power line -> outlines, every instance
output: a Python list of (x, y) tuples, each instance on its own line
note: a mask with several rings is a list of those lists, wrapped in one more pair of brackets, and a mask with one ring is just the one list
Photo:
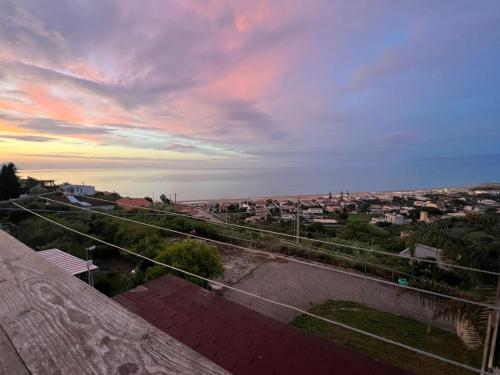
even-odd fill
[(49, 198), (41, 197), (43, 199), (64, 205), (88, 211), (126, 221), (185, 236), (218, 244), (220, 245), (233, 247), (245, 251), (251, 252), (298, 263), (307, 265), (313, 267), (327, 270), (338, 273), (365, 279), (392, 286), (423, 293), (443, 298), (451, 299), (457, 301), (476, 305), (500, 311), (500, 307), (466, 299), (459, 297), (444, 294), (436, 292), (417, 288), (405, 285), (394, 284), (394, 283), (388, 281), (346, 271), (325, 266), (325, 265), (303, 261), (295, 258), (273, 253), (266, 251), (244, 247), (239, 245), (227, 243), (217, 240), (175, 230), (148, 223), (138, 221), (123, 217), (116, 216), (103, 211), (96, 211), (91, 209), (53, 200)]
[[(321, 253), (327, 254), (333, 256), (343, 258), (356, 263), (365, 264), (382, 269), (396, 273), (402, 275), (424, 282), (429, 282), (451, 290), (457, 290), (449, 286), (445, 285), (438, 284), (435, 280), (428, 279), (413, 275), (409, 273), (388, 267), (378, 264), (370, 262), (361, 258), (355, 257), (351, 255), (341, 253), (333, 251), (329, 251), (321, 248), (305, 245), (300, 245), (302, 246), (310, 251), (315, 251)], [(293, 245), (294, 243), (284, 240), (283, 241), (288, 244)]]
[[(72, 210), (66, 210), (68, 211), (60, 210), (35, 209), (31, 209), (35, 212), (55, 213), (60, 214), (88, 214), (85, 212), (80, 212)], [(168, 213), (137, 213), (119, 212), (121, 213), (116, 213), (117, 215), (130, 216), (169, 216)], [(25, 212), (25, 210), (17, 208), (9, 207), (0, 207), (0, 211), (21, 212)]]
[[(435, 281), (410, 274), (403, 271), (397, 270), (378, 264), (376, 264), (354, 256), (333, 251), (329, 251), (321, 248), (301, 244), (300, 246), (303, 247), (309, 251), (317, 252), (340, 258), (346, 259), (353, 262), (366, 264), (375, 267), (393, 272), (422, 281), (435, 283)], [(91, 212), (82, 212), (71, 210), (58, 210), (36, 209), (31, 210), (35, 212), (79, 215), (86, 214), (94, 214)], [(143, 213), (116, 213), (117, 215), (130, 216), (169, 216), (165, 213), (151, 213), (147, 214)], [(252, 240), (233, 236), (223, 233), (219, 234), (224, 237), (253, 244), (256, 241)], [(24, 209), (8, 207), (0, 207), (0, 211), (19, 212), (25, 212)], [(294, 245), (294, 243), (284, 240), (283, 240), (285, 244)], [(447, 286), (446, 287), (450, 289), (454, 289)]]
[[(426, 263), (440, 265), (440, 266), (487, 274), (491, 275), (500, 276), (500, 272), (491, 271), (448, 263), (426, 259), (417, 258), (379, 250), (344, 244), (323, 240), (304, 237), (300, 237), (300, 240), (314, 242), (368, 252), (395, 257), (402, 259)], [(228, 226), (265, 233), (297, 239), (296, 235), (257, 228), (231, 223), (217, 222), (185, 214), (175, 213), (148, 207), (142, 207), (124, 203), (119, 203), (122, 205), (158, 212), (162, 212), (169, 215), (185, 217), (221, 226)], [(116, 202), (98, 198), (89, 197), (89, 198), (116, 204)], [(83, 196), (76, 194), (72, 194), (78, 196)]]
[[(377, 254), (390, 256), (402, 259), (415, 261), (425, 263), (436, 264), (441, 266), (482, 273), (490, 275), (500, 276), (500, 272), (490, 271), (472, 267), (462, 266), (456, 264), (439, 262), (434, 260), (409, 257), (402, 255), (374, 249), (368, 249), (364, 247), (343, 244), (335, 242), (321, 240), (313, 238), (302, 237), (299, 239), (303, 240), (331, 245), (356, 250), (364, 251)], [(198, 220), (208, 223), (221, 226), (228, 226), (265, 233), (297, 239), (296, 235), (273, 231), (265, 229), (249, 227), (249, 226), (230, 223), (217, 222), (194, 216), (161, 210), (149, 207), (142, 207), (126, 203), (119, 203), (121, 205), (138, 208), (158, 212), (162, 212), (169, 215), (186, 217), (191, 219)], [(91, 197), (86, 197), (88, 198), (111, 203), (117, 205), (118, 203), (106, 199)], [(84, 195), (72, 194), (80, 197)]]
[(65, 229), (93, 240), (149, 261), (153, 263), (201, 280), (235, 291), (260, 300), (266, 302), (279, 306), (287, 308), (294, 311), (320, 320), (343, 328), (405, 349), (410, 351), (460, 367), (481, 374), (481, 370), (459, 362), (419, 349), (398, 342), (345, 324), (340, 322), (317, 315), (297, 307), (277, 301), (222, 283), (193, 273), (156, 260), (134, 252), (125, 248), (119, 246), (100, 239), (91, 235), (81, 232), (44, 216), (20, 205), (13, 200), (12, 203), (28, 212)]

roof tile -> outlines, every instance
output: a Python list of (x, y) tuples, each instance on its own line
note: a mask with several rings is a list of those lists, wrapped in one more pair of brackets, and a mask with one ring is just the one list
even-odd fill
[(313, 374), (386, 375), (407, 374), (407, 372), (372, 359), (366, 356), (276, 321), (235, 303), (228, 301), (217, 295), (172, 275), (165, 275), (140, 287), (115, 297), (115, 300), (150, 322), (154, 325), (236, 375), (284, 375)]

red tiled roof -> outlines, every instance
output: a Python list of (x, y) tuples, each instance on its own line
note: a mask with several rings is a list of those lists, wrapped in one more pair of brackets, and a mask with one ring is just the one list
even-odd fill
[(143, 198), (134, 198), (124, 197), (126, 198), (121, 198), (116, 201), (117, 204), (126, 210), (130, 210), (134, 208), (133, 206), (138, 207), (150, 207), (151, 203), (151, 202)]
[(172, 275), (166, 275), (115, 297), (115, 300), (157, 327), (236, 375), (274, 375), (313, 374), (386, 375), (407, 374), (407, 372), (387, 364), (381, 363), (363, 355), (269, 318), (238, 304), (225, 300), (214, 293)]

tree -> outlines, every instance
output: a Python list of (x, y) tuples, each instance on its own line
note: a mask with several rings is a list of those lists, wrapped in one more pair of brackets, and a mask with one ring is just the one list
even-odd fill
[[(172, 266), (198, 275), (207, 278), (214, 278), (223, 275), (223, 267), (218, 249), (214, 246), (195, 240), (182, 240), (169, 245), (159, 252), (155, 259), (158, 261)], [(146, 270), (146, 280), (150, 280), (166, 273), (171, 272), (169, 268), (160, 265), (156, 265)], [(173, 272), (173, 273), (199, 285), (206, 286), (206, 282), (195, 277), (187, 276), (181, 272)]]
[(167, 198), (165, 194), (161, 194), (160, 196), (160, 200), (164, 203), (166, 204), (170, 204), (171, 203), (170, 199)]
[(0, 200), (5, 200), (19, 197), (20, 193), (20, 183), (19, 178), (17, 175), (17, 167), (12, 163), (8, 163), (10, 164), (3, 165), (0, 174)]

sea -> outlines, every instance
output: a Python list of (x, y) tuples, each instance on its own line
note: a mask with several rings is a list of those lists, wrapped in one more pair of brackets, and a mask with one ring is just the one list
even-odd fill
[(450, 163), (418, 164), (404, 165), (356, 166), (334, 167), (323, 165), (304, 167), (244, 168), (176, 169), (46, 169), (20, 170), (20, 176), (25, 177), (30, 176), (41, 179), (53, 179), (58, 183), (68, 182), (76, 184), (85, 184), (94, 185), (97, 190), (104, 191), (117, 192), (123, 196), (143, 197), (148, 196), (157, 199), (162, 194), (180, 201), (281, 196), (337, 193), (341, 191), (362, 192), (412, 190), (447, 187), (464, 187), (486, 182), (500, 182), (500, 166), (495, 163), (477, 164), (472, 163), (458, 164)]

